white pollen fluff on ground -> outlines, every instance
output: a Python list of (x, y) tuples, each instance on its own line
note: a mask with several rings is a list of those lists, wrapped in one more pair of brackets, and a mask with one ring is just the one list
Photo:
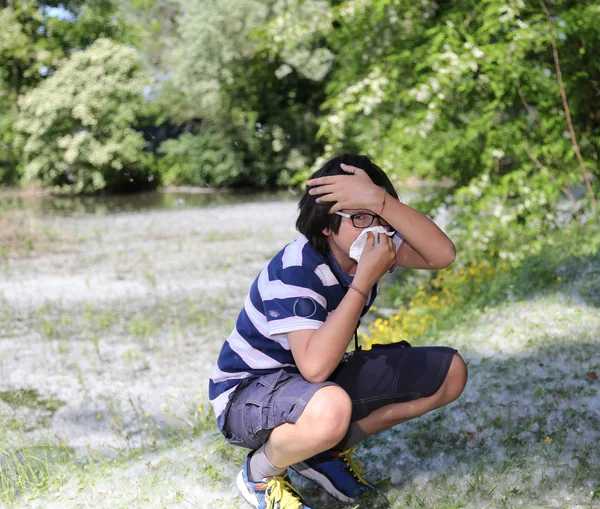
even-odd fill
[[(39, 486), (30, 484), (20, 491), (11, 507), (55, 509), (98, 508), (249, 508), (236, 492), (235, 477), (248, 451), (226, 444), (213, 425), (207, 397), (208, 377), (221, 347), (232, 328), (252, 282), (265, 263), (287, 243), (295, 240), (296, 201), (270, 201), (191, 209), (117, 213), (103, 216), (42, 216), (36, 225), (59, 232), (59, 243), (52, 249), (6, 260), (0, 270), (0, 439), (42, 459), (36, 467), (45, 476)], [(369, 438), (357, 451), (367, 478), (381, 483), (377, 492), (358, 501), (356, 507), (374, 509), (425, 508), (599, 508), (600, 436), (599, 356), (600, 314), (597, 307), (574, 292), (543, 293), (481, 310), (479, 317), (446, 332), (444, 344), (459, 350), (469, 367), (469, 380), (463, 395), (453, 404)], [(350, 507), (335, 501), (312, 483), (292, 473), (292, 479), (314, 509)], [(590, 268), (585, 277), (598, 277)]]

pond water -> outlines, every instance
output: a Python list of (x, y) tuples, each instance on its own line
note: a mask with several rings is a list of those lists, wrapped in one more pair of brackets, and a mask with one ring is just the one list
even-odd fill
[(98, 196), (62, 196), (5, 194), (5, 196), (0, 195), (0, 213), (4, 210), (25, 210), (38, 215), (95, 215), (100, 216), (117, 213), (128, 212), (140, 212), (154, 210), (178, 210), (202, 207), (223, 206), (247, 203), (262, 203), (278, 201), (290, 201), (299, 199), (299, 195), (285, 190), (276, 190), (271, 192), (248, 190), (225, 191), (213, 190), (200, 190), (191, 188), (184, 190), (172, 191), (168, 190), (122, 195)]
[[(254, 203), (291, 202), (298, 202), (301, 196), (298, 191), (290, 190), (257, 191), (251, 189), (233, 190), (210, 190), (195, 188), (185, 188), (178, 190), (162, 190), (134, 194), (97, 196), (56, 196), (40, 194), (32, 195), (6, 192), (0, 195), (0, 214), (4, 211), (26, 211), (37, 216), (51, 215), (66, 216), (90, 215), (99, 216), (122, 213), (164, 210), (182, 210), (194, 208), (237, 205)], [(428, 185), (408, 188), (398, 188), (403, 202), (411, 203), (428, 194), (435, 193), (439, 188)]]

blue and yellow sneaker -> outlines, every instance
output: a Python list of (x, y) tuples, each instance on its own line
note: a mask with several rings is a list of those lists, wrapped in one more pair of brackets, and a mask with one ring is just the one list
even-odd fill
[(242, 469), (238, 475), (237, 480), (237, 486), (245, 500), (258, 509), (311, 509), (304, 502), (300, 495), (291, 484), (286, 470), (284, 475), (266, 479), (264, 481), (256, 483), (251, 481), (248, 476), (248, 470), (249, 456), (245, 461)]
[(363, 478), (362, 469), (359, 461), (352, 456), (358, 447), (354, 447), (342, 452), (331, 450), (326, 451), (304, 461), (296, 464), (291, 467), (299, 474), (317, 483), (333, 496), (344, 502), (354, 502), (357, 497), (365, 492), (373, 490), (374, 486)]

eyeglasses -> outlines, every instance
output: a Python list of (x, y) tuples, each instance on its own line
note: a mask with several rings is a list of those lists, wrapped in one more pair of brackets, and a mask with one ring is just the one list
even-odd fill
[(395, 232), (395, 229), (387, 222), (379, 216), (377, 215), (366, 213), (361, 213), (349, 214), (338, 211), (334, 213), (346, 218), (351, 219), (352, 223), (354, 227), (363, 229), (371, 226), (376, 217), (379, 221), (379, 223), (382, 227), (389, 228), (389, 231)]

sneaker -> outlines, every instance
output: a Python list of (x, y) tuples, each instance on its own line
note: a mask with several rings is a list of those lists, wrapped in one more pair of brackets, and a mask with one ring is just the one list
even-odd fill
[(374, 486), (363, 478), (362, 469), (359, 461), (352, 456), (357, 448), (353, 447), (342, 452), (331, 450), (326, 451), (304, 461), (296, 464), (291, 467), (299, 474), (317, 483), (333, 496), (341, 501), (351, 503), (361, 494), (373, 490)]
[(265, 479), (261, 482), (256, 483), (249, 480), (248, 471), (249, 456), (245, 461), (242, 469), (238, 475), (237, 480), (237, 486), (245, 500), (257, 509), (311, 509), (304, 502), (302, 498), (292, 485), (286, 471), (284, 475)]

